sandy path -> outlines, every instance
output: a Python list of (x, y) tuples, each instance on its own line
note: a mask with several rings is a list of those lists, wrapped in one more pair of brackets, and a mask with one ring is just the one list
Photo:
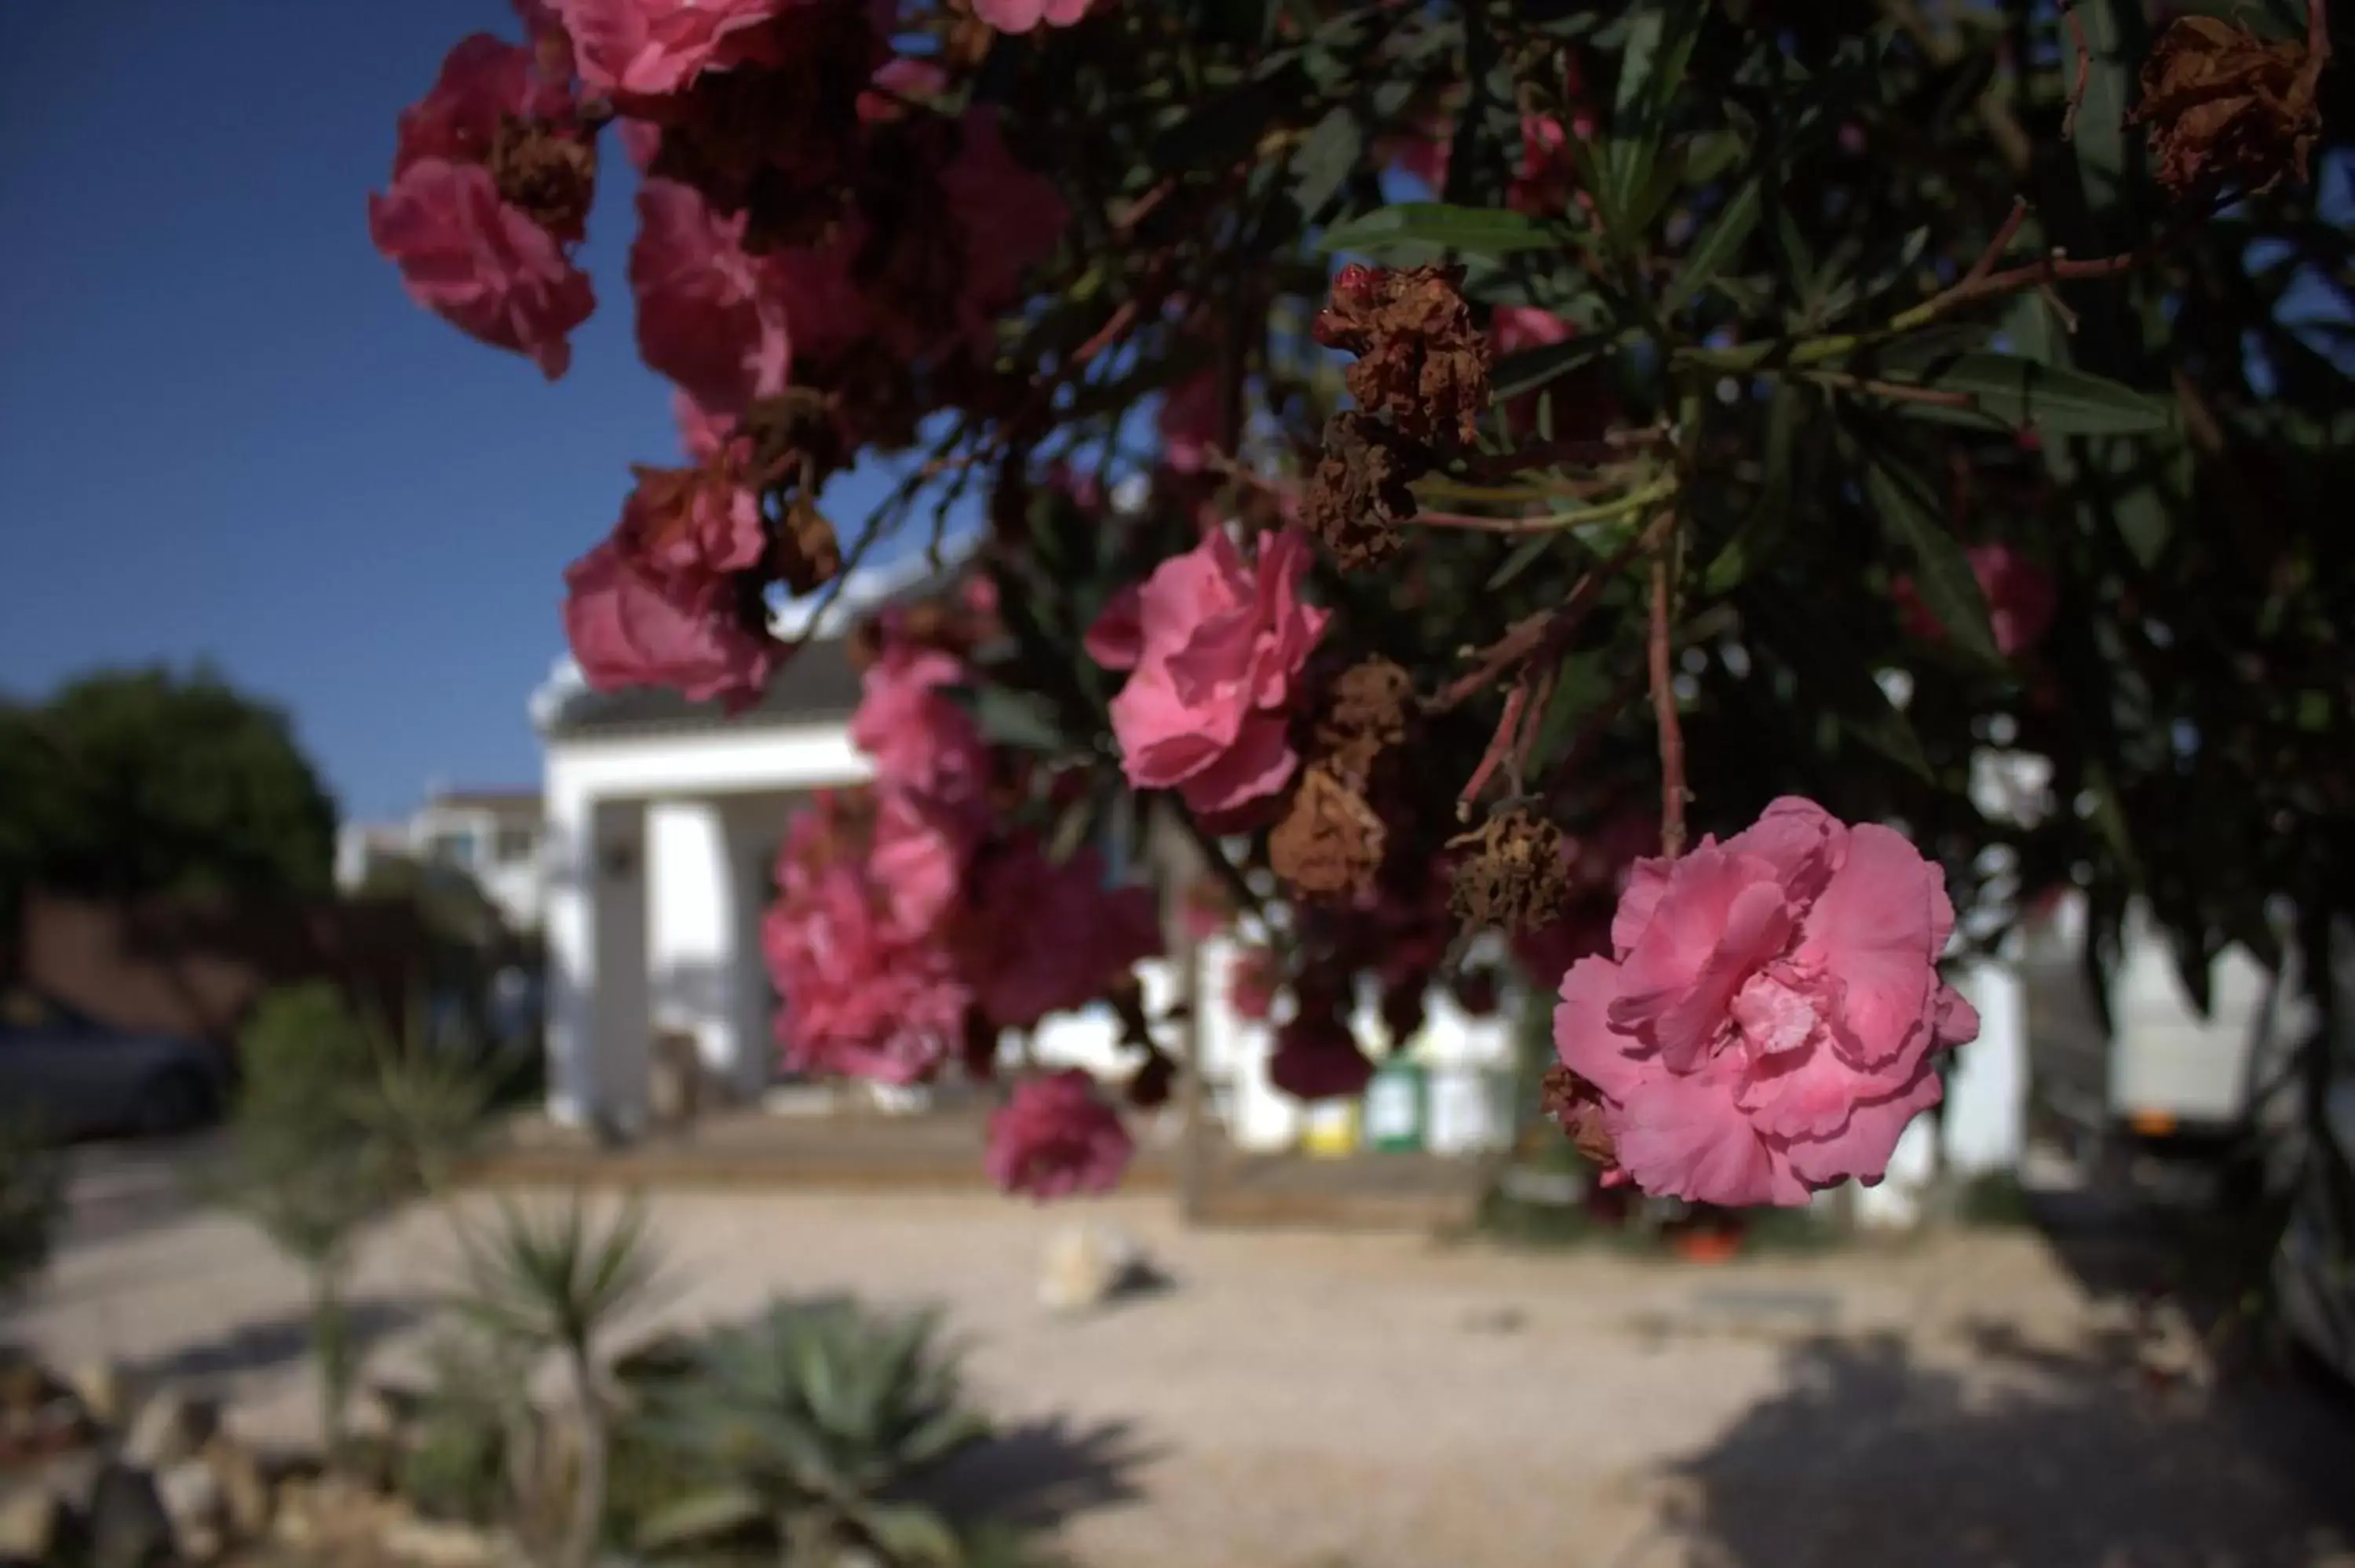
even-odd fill
[[(1034, 1304), (1038, 1260), (1050, 1233), (1070, 1216), (986, 1199), (674, 1194), (657, 1199), (656, 1222), (677, 1288), (664, 1319), (687, 1322), (738, 1315), (772, 1295), (854, 1290), (883, 1302), (943, 1301), (972, 1346), (971, 1378), (1011, 1436), (967, 1467), (960, 1485), (1061, 1518), (1061, 1540), (1078, 1562), (1104, 1568), (1666, 1568), (1669, 1565), (2257, 1568), (2355, 1564), (2343, 1549), (2355, 1507), (2355, 1417), (2298, 1393), (2264, 1390), (2212, 1408), (2152, 1392), (2094, 1351), (2106, 1323), (2036, 1237), (1987, 1232), (1881, 1251), (1691, 1270), (1593, 1255), (1528, 1256), (1393, 1236), (1187, 1233), (1158, 1197), (1089, 1206), (1142, 1239), (1176, 1284), (1083, 1321), (1054, 1320)], [(68, 1248), (18, 1330), (63, 1360), (107, 1354), (223, 1385), (257, 1436), (298, 1433), (308, 1416), (296, 1278), (234, 1221), (166, 1206), (97, 1224)], [(375, 1241), (362, 1289), (388, 1359), (411, 1346), (449, 1261), (445, 1217), (418, 1213)]]

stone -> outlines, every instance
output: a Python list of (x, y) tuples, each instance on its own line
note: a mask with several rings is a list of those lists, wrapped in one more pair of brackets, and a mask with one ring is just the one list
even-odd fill
[(1082, 1223), (1059, 1230), (1050, 1240), (1039, 1290), (1040, 1304), (1052, 1311), (1071, 1313), (1093, 1309), (1144, 1281), (1148, 1274), (1141, 1246), (1130, 1236), (1112, 1226)]
[(168, 1384), (155, 1391), (140, 1407), (123, 1448), (124, 1462), (149, 1470), (160, 1470), (197, 1456), (219, 1426), (218, 1409), (210, 1402), (196, 1398), (182, 1389)]
[(90, 1420), (103, 1429), (120, 1428), (130, 1412), (123, 1367), (113, 1360), (101, 1358), (69, 1368), (62, 1376), (63, 1384), (80, 1403)]
[(210, 1468), (220, 1491), (225, 1523), (232, 1538), (240, 1541), (255, 1539), (268, 1531), (272, 1512), (272, 1492), (260, 1461), (253, 1450), (225, 1431), (217, 1433), (205, 1447), (204, 1461)]
[(174, 1540), (180, 1557), (193, 1563), (204, 1563), (218, 1555), (226, 1544), (227, 1506), (225, 1494), (210, 1461), (199, 1455), (175, 1464), (154, 1475), (156, 1494), (171, 1521)]
[(20, 1484), (0, 1495), (0, 1563), (38, 1564), (50, 1562), (65, 1528), (67, 1509), (61, 1498), (46, 1484)]
[(175, 1549), (174, 1526), (153, 1478), (146, 1471), (120, 1463), (109, 1464), (97, 1478), (91, 1513), (91, 1568), (155, 1568), (170, 1561)]

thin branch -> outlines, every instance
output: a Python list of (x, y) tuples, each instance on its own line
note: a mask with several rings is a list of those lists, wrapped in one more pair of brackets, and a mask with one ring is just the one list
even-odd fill
[[(1648, 645), (1646, 657), (1633, 661), (1611, 693), (1590, 712), (1566, 754), (1550, 770), (1551, 780), (1542, 795), (1549, 805), (1564, 804), (1609, 733), (1612, 725), (1647, 687), (1649, 676)], [(1676, 631), (1671, 649), (1677, 651), (1719, 634), (1739, 620), (1732, 605), (1719, 604)]]
[(1420, 525), (1482, 531), (1508, 535), (1524, 535), (1562, 531), (1625, 517), (1668, 497), (1676, 489), (1676, 480), (1666, 476), (1609, 503), (1533, 516), (1512, 518), (1418, 511), (1410, 521)]
[(1603, 564), (1582, 577), (1560, 608), (1523, 619), (1482, 654), (1479, 664), (1423, 704), (1425, 714), (1444, 715), (1494, 683), (1501, 674), (1564, 646), (1593, 609), (1604, 586), (1638, 555), (1657, 547), (1673, 521), (1673, 514), (1666, 514)]
[[(1965, 293), (1983, 283), (1993, 271), (2018, 236), (2029, 213), (2029, 205), (2024, 197), (2015, 196), (2013, 205), (1998, 231), (1965, 276), (1948, 294)], [(1934, 297), (1933, 304), (1940, 302), (1945, 296)]]
[(1652, 565), (1648, 662), (1661, 768), (1661, 832), (1663, 855), (1673, 860), (1683, 853), (1686, 838), (1685, 809), (1688, 798), (1684, 747), (1672, 675), (1670, 615), (1670, 572), (1668, 550), (1656, 550)]
[(1460, 793), (1456, 808), (1459, 821), (1469, 821), (1473, 802), (1480, 796), (1517, 744), (1521, 721), (1530, 695), (1529, 683), (1526, 672), (1508, 691), (1503, 713), (1474, 771)]
[(2308, 0), (2307, 58), (2297, 79), (2298, 95), (2310, 100), (2318, 83), (2320, 74), (2331, 57), (2332, 51), (2327, 19), (2327, 0)]
[(2074, 80), (2062, 126), (2062, 136), (2064, 141), (2073, 140), (2074, 125), (2089, 89), (2092, 57), (2090, 45), (2083, 21), (2074, 5), (2064, 1), (2062, 13), (2071, 36), (2076, 64)]
[(1548, 665), (1539, 673), (1530, 699), (1526, 721), (1507, 764), (1509, 788), (1515, 798), (1524, 797), (1528, 794), (1527, 776), (1538, 739), (1559, 685), (1560, 665)]
[(1976, 398), (1970, 393), (1866, 377), (1840, 372), (1803, 372), (1799, 378), (1831, 388), (1864, 392), (1895, 400), (1945, 407), (1968, 408), (1977, 407)]

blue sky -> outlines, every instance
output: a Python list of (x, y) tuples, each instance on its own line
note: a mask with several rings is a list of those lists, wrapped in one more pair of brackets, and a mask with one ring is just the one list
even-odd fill
[[(633, 462), (674, 460), (666, 386), (636, 361), (623, 262), (633, 221), (626, 162), (612, 159), (584, 258), (601, 294), (566, 379), (548, 385), (526, 360), (479, 346), (411, 305), (367, 238), (366, 197), (388, 172), (396, 112), (428, 86), (446, 48), (473, 29), (517, 34), (500, 0), (410, 0), (368, 5), (305, 0), (111, 0), (106, 5), (0, 5), (0, 689), (25, 697), (92, 665), (210, 658), (230, 680), (292, 710), (301, 739), (351, 817), (403, 816), (432, 778), (460, 785), (531, 784), (539, 768), (524, 705), (561, 649), (560, 571), (612, 524)], [(846, 524), (864, 514), (855, 487), (828, 504)]]

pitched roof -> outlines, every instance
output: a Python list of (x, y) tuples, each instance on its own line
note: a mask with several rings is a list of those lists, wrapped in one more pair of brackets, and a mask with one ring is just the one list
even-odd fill
[(432, 792), (427, 802), (429, 806), (485, 809), (494, 810), (537, 811), (543, 806), (542, 790), (537, 786), (527, 787), (442, 789)]
[(845, 641), (836, 637), (808, 643), (773, 676), (762, 698), (749, 708), (730, 715), (718, 702), (693, 702), (670, 688), (643, 687), (608, 693), (595, 692), (581, 683), (543, 705), (538, 716), (542, 736), (549, 741), (731, 727), (781, 726), (847, 719), (858, 705), (861, 679), (851, 668)]

